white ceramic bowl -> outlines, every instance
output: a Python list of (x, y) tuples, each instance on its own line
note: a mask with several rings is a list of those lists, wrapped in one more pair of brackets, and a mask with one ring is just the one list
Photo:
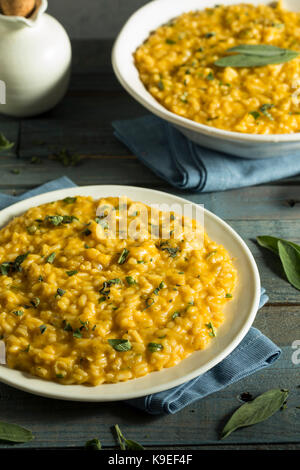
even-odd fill
[[(300, 133), (273, 135), (255, 135), (227, 131), (200, 124), (170, 112), (157, 101), (152, 96), (146, 89), (140, 79), (133, 58), (133, 53), (142, 42), (149, 36), (150, 32), (171, 19), (185, 12), (215, 6), (216, 0), (156, 0), (147, 4), (131, 16), (119, 34), (114, 45), (112, 55), (112, 62), (115, 73), (123, 87), (139, 102), (150, 111), (161, 118), (171, 123), (190, 139), (203, 146), (233, 155), (246, 158), (266, 158), (277, 157), (300, 149)], [(299, 0), (285, 0), (285, 6), (291, 10), (300, 11)], [(221, 0), (222, 5), (242, 4), (242, 0)], [(270, 0), (247, 0), (254, 5), (263, 4), (271, 4)]]
[[(223, 244), (235, 260), (239, 281), (232, 301), (225, 308), (226, 320), (218, 330), (218, 334), (207, 349), (195, 352), (175, 366), (158, 372), (153, 372), (144, 377), (116, 384), (105, 384), (95, 387), (80, 385), (71, 385), (67, 386), (42, 380), (25, 373), (0, 365), (0, 381), (22, 390), (47, 397), (79, 401), (108, 401), (123, 400), (143, 396), (172, 388), (196, 377), (210, 369), (224, 359), (241, 341), (253, 323), (258, 308), (260, 296), (260, 281), (258, 271), (252, 255), (247, 246), (235, 231), (217, 216), (206, 210), (204, 214), (205, 229), (209, 236), (218, 243)], [(126, 195), (131, 199), (149, 204), (179, 204), (182, 208), (185, 203), (190, 203), (199, 211), (199, 206), (188, 201), (163, 192), (148, 189), (126, 186), (86, 186), (54, 191), (22, 201), (0, 212), (0, 227), (4, 226), (12, 217), (20, 215), (30, 208), (45, 203), (71, 196), (82, 195), (97, 198), (112, 196), (116, 197)]]

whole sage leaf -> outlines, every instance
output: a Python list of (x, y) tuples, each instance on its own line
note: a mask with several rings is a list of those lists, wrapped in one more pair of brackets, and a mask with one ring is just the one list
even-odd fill
[(246, 403), (236, 410), (231, 417), (225, 426), (222, 432), (221, 439), (228, 437), (231, 433), (239, 428), (253, 425), (266, 420), (282, 407), (286, 401), (289, 393), (287, 390), (276, 389), (272, 389), (259, 396), (254, 400)]
[(11, 442), (19, 443), (23, 443), (28, 442), (34, 439), (32, 432), (18, 425), (4, 422), (0, 422), (0, 440)]
[(288, 280), (296, 289), (300, 290), (300, 251), (296, 249), (293, 245), (286, 241), (279, 240), (278, 245), (279, 255), (281, 260), (284, 271)]
[[(288, 241), (280, 238), (269, 236), (257, 236), (256, 240), (259, 244), (261, 246), (268, 249), (274, 253), (278, 255), (279, 255), (278, 242), (281, 241), (285, 242)], [(300, 252), (300, 245), (297, 244), (290, 241), (287, 242), (294, 247), (294, 248)]]
[(232, 55), (223, 57), (217, 60), (214, 64), (219, 67), (234, 67), (238, 68), (247, 67), (257, 67), (274, 64), (279, 64), (288, 62), (296, 58), (299, 54), (293, 51), (288, 51), (283, 54), (274, 55), (268, 56), (255, 55), (241, 54)]
[(85, 447), (89, 449), (90, 450), (102, 450), (102, 446), (100, 440), (95, 438), (96, 439), (92, 439), (86, 442)]
[(295, 52), (299, 54), (295, 51), (278, 47), (272, 45), (262, 44), (255, 45), (251, 44), (241, 44), (227, 50), (227, 52), (235, 52), (247, 55), (253, 55), (258, 56), (269, 57), (281, 55), (285, 55), (286, 53)]

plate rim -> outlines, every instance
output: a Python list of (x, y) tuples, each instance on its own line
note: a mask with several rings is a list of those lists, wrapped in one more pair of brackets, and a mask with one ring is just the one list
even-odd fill
[[(118, 383), (114, 384), (101, 384), (97, 386), (90, 387), (86, 385), (63, 385), (56, 382), (48, 381), (14, 369), (10, 369), (6, 366), (0, 366), (0, 382), (18, 389), (32, 394), (49, 398), (71, 401), (94, 402), (107, 402), (122, 401), (146, 396), (155, 393), (162, 392), (183, 384), (201, 375), (214, 367), (229, 355), (240, 343), (246, 335), (252, 325), (257, 313), (259, 307), (260, 293), (260, 278), (258, 269), (252, 253), (240, 235), (226, 222), (214, 213), (203, 207), (204, 215), (208, 215), (215, 222), (226, 229), (240, 246), (250, 263), (253, 283), (253, 288), (254, 294), (247, 318), (241, 328), (230, 342), (217, 356), (210, 360), (203, 366), (184, 375), (173, 379), (165, 384), (159, 384), (152, 386), (149, 390), (142, 393), (139, 391), (134, 391), (134, 384), (132, 391), (120, 394), (113, 397), (101, 396), (85, 396), (80, 394), (83, 388), (90, 389), (100, 389), (108, 385), (118, 387)], [(41, 199), (59, 200), (71, 193), (81, 196), (80, 191), (131, 191), (156, 193), (157, 196), (170, 197), (176, 202), (182, 203), (189, 203), (198, 208), (199, 204), (168, 192), (136, 186), (122, 185), (86, 185), (59, 189), (43, 193), (17, 202), (0, 211), (0, 220), (8, 214), (10, 218), (19, 216), (19, 214), (13, 215), (9, 213), (13, 210), (16, 213), (18, 209), (29, 204), (31, 208), (48, 202), (41, 201)], [(145, 377), (150, 374), (158, 374), (171, 368), (165, 368), (158, 372), (154, 371), (143, 377), (126, 381), (132, 383)], [(42, 383), (44, 390), (34, 390), (34, 383)], [(68, 394), (69, 387), (78, 388), (78, 393), (74, 395), (73, 390)], [(3, 377), (3, 370), (12, 375), (12, 377)], [(59, 389), (52, 392), (46, 389), (54, 386)], [(4, 226), (0, 221), (0, 228), (4, 227), (8, 221), (4, 221)], [(13, 375), (17, 375), (17, 383), (13, 376)], [(27, 378), (31, 379), (27, 383)], [(28, 211), (25, 207), (24, 212)]]

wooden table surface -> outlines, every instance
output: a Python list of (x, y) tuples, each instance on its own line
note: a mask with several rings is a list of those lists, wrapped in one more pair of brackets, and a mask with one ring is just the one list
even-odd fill
[[(0, 157), (0, 191), (12, 194), (18, 194), (52, 179), (66, 175), (79, 185), (108, 184), (123, 184), (155, 188), (181, 196), (206, 207), (227, 221), (244, 239), (253, 253), (260, 271), (262, 284), (269, 294), (270, 301), (257, 315), (254, 325), (283, 349), (282, 357), (272, 366), (190, 406), (175, 415), (154, 417), (134, 409), (123, 403), (104, 404), (67, 402), (37, 397), (0, 384), (0, 421), (15, 422), (32, 430), (35, 435), (34, 442), (17, 447), (50, 448), (79, 448), (89, 439), (98, 437), (106, 448), (116, 445), (111, 429), (117, 422), (127, 436), (140, 442), (148, 448), (207, 449), (300, 449), (300, 366), (292, 363), (292, 342), (300, 338), (300, 293), (286, 282), (275, 257), (259, 248), (255, 242), (256, 234), (270, 234), (300, 242), (300, 206), (299, 177), (266, 185), (219, 193), (201, 194), (178, 191), (168, 185), (140, 163), (113, 135), (111, 120), (145, 115), (145, 110), (124, 92), (114, 77), (110, 64), (111, 41), (74, 41), (73, 46), (74, 59), (71, 85), (66, 97), (53, 111), (39, 117), (19, 120), (0, 117), (0, 131), (17, 144), (11, 152)], [(287, 408), (263, 423), (235, 432), (225, 441), (219, 441), (220, 431), (227, 418), (240, 404), (236, 397), (242, 392), (248, 391), (255, 395), (277, 386), (291, 390)], [(67, 167), (48, 157), (65, 148), (84, 157), (78, 166)], [(31, 164), (31, 157), (41, 157), (41, 163)], [(0, 448), (10, 447), (2, 443)]]

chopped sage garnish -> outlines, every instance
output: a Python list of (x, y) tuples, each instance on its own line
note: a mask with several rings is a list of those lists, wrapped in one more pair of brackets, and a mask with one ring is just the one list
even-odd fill
[(80, 330), (80, 329), (77, 328), (73, 333), (73, 337), (78, 338), (82, 338), (82, 334)]
[(127, 259), (127, 258), (129, 254), (129, 250), (128, 250), (125, 248), (124, 248), (118, 260), (118, 264), (124, 264)]
[(159, 343), (149, 342), (151, 343), (148, 343), (147, 347), (150, 352), (154, 352), (161, 351), (163, 349), (163, 345)]
[(66, 274), (70, 277), (77, 274), (79, 272), (76, 270), (72, 270), (70, 271), (66, 271)]
[(63, 202), (67, 204), (72, 204), (76, 202), (77, 198), (78, 197), (67, 197), (63, 199)]
[(124, 352), (132, 349), (132, 346), (129, 340), (123, 339), (108, 339), (108, 343), (117, 351), (120, 352)]
[(40, 303), (40, 299), (38, 297), (34, 297), (31, 301), (32, 302), (30, 302), (33, 307), (36, 308), (38, 307)]
[(66, 291), (60, 288), (59, 289), (58, 287), (57, 292), (55, 296), (58, 297), (56, 296), (62, 297), (66, 292)]
[(234, 412), (222, 431), (221, 439), (228, 437), (232, 432), (239, 428), (256, 424), (260, 422), (264, 421), (270, 417), (276, 412), (281, 409), (286, 402), (289, 393), (287, 390), (273, 389), (264, 393), (253, 400), (244, 404)]
[(51, 253), (46, 259), (45, 262), (48, 263), (53, 264), (54, 260), (56, 256), (56, 253), (55, 252)]
[(209, 336), (214, 337), (216, 337), (216, 331), (214, 326), (212, 322), (210, 322), (205, 325), (210, 331), (209, 332)]
[(132, 286), (133, 285), (137, 285), (137, 283), (135, 279), (131, 276), (127, 276), (126, 279), (126, 283), (127, 281), (128, 285)]
[(1, 132), (0, 134), (0, 152), (2, 152), (10, 149), (15, 145), (14, 143), (9, 141)]
[(21, 310), (15, 310), (17, 311), (13, 311), (12, 313), (17, 316), (21, 316), (25, 313)]
[(47, 326), (43, 324), (42, 326), (41, 324), (39, 328), (41, 333), (42, 334), (46, 331), (47, 327)]

